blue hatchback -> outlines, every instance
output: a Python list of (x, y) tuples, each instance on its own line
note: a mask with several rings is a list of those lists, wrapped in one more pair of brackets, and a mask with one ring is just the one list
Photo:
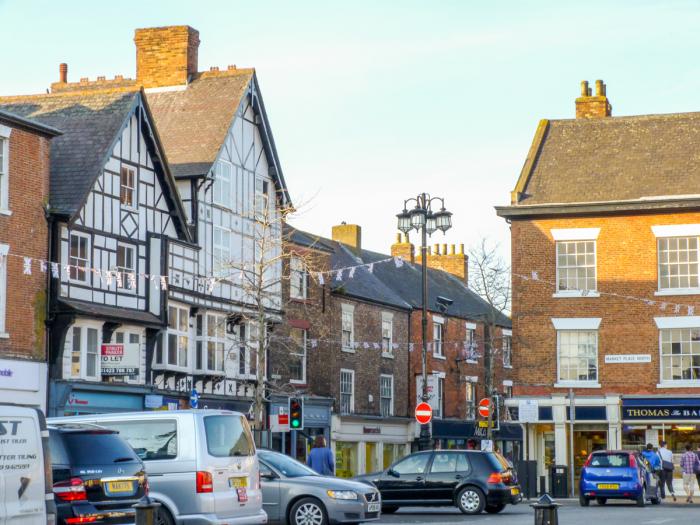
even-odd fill
[(608, 499), (627, 499), (636, 501), (638, 506), (644, 506), (648, 500), (653, 504), (660, 504), (657, 479), (644, 458), (636, 452), (624, 451), (596, 451), (591, 454), (582, 468), (579, 487), (579, 499), (581, 506), (588, 506), (591, 500), (595, 499), (601, 505), (606, 503)]

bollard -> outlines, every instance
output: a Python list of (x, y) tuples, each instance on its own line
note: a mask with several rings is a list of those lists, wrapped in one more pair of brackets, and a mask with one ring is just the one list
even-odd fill
[(155, 525), (156, 510), (161, 506), (161, 504), (152, 500), (148, 496), (144, 496), (138, 503), (132, 506), (135, 510), (135, 525)]
[(558, 509), (561, 505), (555, 502), (547, 493), (540, 497), (536, 503), (530, 505), (535, 511), (534, 520), (535, 525), (558, 525)]

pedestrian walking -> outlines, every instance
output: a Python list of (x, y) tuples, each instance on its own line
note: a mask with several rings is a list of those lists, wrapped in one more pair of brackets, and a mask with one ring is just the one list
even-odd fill
[(333, 476), (335, 471), (335, 463), (332, 452), (327, 446), (325, 436), (319, 435), (315, 438), (313, 447), (307, 459), (307, 465), (313, 470), (319, 474), (327, 476)]
[(658, 451), (661, 462), (661, 497), (665, 499), (666, 495), (665, 492), (668, 490), (675, 503), (676, 500), (675, 492), (673, 486), (673, 477), (674, 471), (673, 454), (667, 447), (667, 441), (661, 441), (659, 451)]
[(645, 450), (641, 453), (643, 457), (647, 462), (652, 473), (652, 475), (656, 477), (657, 481), (657, 487), (662, 484), (661, 477), (661, 460), (657, 452), (655, 452), (652, 444), (648, 443)]
[(687, 496), (686, 503), (693, 503), (694, 488), (696, 479), (696, 475), (700, 469), (700, 460), (695, 452), (693, 452), (690, 443), (685, 446), (686, 452), (681, 456), (680, 463), (683, 479), (683, 485)]

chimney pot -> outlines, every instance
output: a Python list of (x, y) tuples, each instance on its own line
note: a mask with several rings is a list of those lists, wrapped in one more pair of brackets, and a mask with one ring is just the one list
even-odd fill
[(582, 82), (581, 80), (581, 95), (582, 97), (589, 96), (590, 91), (589, 88), (589, 84), (587, 80), (583, 80)]
[(451, 255), (455, 255), (455, 244), (451, 244), (450, 249), (450, 253)]
[(460, 246), (459, 250), (459, 254), (462, 255), (464, 254), (464, 245), (463, 243), (458, 246)]
[(448, 253), (447, 249), (447, 245), (445, 242), (442, 247), (442, 253), (443, 255), (447, 255)]
[(234, 64), (235, 65), (228, 65), (227, 69), (230, 71), (236, 70), (237, 68), (238, 67)]
[(213, 67), (210, 67), (210, 71), (213, 72), (217, 72), (219, 71), (219, 67), (215, 66), (211, 66)]
[(440, 255), (440, 248), (439, 244), (434, 244), (434, 254), (436, 255)]
[(106, 79), (106, 77), (104, 76), (98, 76), (97, 79), (97, 81), (105, 81)]
[(595, 97), (591, 96), (591, 89), (588, 85), (588, 81), (582, 81), (581, 86), (582, 95), (575, 100), (576, 112), (576, 118), (599, 118), (610, 117), (612, 112), (612, 108), (606, 95), (606, 86), (602, 80), (596, 80), (596, 93)]
[(409, 233), (404, 233), (404, 242), (406, 243), (410, 243), (410, 240)]
[(68, 67), (67, 63), (61, 63), (59, 66), (59, 82), (62, 83), (67, 83), (67, 79)]
[(123, 80), (123, 75), (115, 75), (114, 79), (117, 80)]
[(81, 77), (80, 80), (81, 83), (85, 83), (89, 82), (89, 78), (87, 77)]
[(401, 243), (401, 239), (402, 239), (401, 233), (397, 233), (396, 236), (396, 243)]
[(595, 84), (596, 86), (596, 96), (604, 96), (606, 95), (605, 90), (605, 85), (603, 81), (601, 80), (596, 80)]

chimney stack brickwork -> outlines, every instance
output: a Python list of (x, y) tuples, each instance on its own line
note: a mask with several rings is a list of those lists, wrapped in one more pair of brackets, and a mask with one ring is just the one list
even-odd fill
[(392, 257), (399, 257), (406, 261), (413, 263), (415, 262), (415, 250), (413, 245), (410, 241), (408, 234), (404, 234), (402, 242), (402, 234), (397, 232), (396, 243), (391, 246), (391, 253)]
[(358, 254), (361, 249), (361, 227), (358, 225), (344, 223), (332, 227), (332, 239), (346, 245)]
[(198, 62), (199, 32), (189, 26), (169, 26), (163, 27), (137, 29), (134, 38), (137, 50), (137, 81), (146, 88), (174, 86), (187, 84), (191, 75), (197, 72)]
[(595, 84), (596, 88), (596, 93), (593, 97), (588, 81), (581, 81), (581, 96), (577, 98), (575, 102), (576, 106), (576, 119), (587, 118), (601, 118), (610, 117), (612, 113), (612, 107), (606, 95), (606, 86), (602, 80), (596, 80)]
[[(449, 245), (449, 251), (447, 244), (435, 244), (432, 248), (428, 246), (428, 267), (444, 271), (453, 275), (467, 283), (468, 281), (468, 257), (465, 253), (464, 248), (464, 244), (460, 244), (458, 250), (455, 244)], [(391, 255), (394, 257), (399, 257), (412, 263), (421, 264), (422, 259), (419, 248), (418, 251), (411, 242), (408, 233), (402, 237), (400, 233), (397, 236), (396, 241), (391, 247)]]

